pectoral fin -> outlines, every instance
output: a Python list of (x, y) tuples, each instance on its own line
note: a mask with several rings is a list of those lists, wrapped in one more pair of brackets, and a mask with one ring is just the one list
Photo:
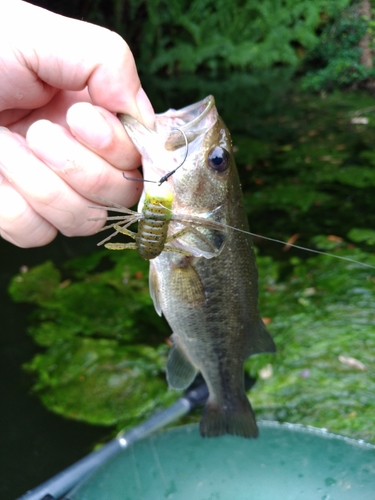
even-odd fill
[(178, 216), (175, 216), (173, 220), (179, 221), (183, 228), (181, 236), (175, 229), (178, 238), (172, 243), (176, 246), (186, 251), (191, 255), (195, 257), (202, 257), (210, 259), (218, 256), (221, 252), (227, 239), (227, 233), (224, 227), (211, 227), (210, 225), (211, 221), (196, 217), (201, 223), (200, 227), (193, 222), (180, 220)]
[(150, 261), (149, 276), (149, 287), (150, 295), (153, 301), (154, 305), (156, 311), (159, 316), (162, 316), (162, 310), (160, 296), (160, 290), (157, 273), (154, 265), (152, 261)]
[[(187, 358), (181, 347), (178, 346), (174, 343), (169, 353), (167, 365), (167, 380), (170, 388), (182, 390), (189, 386), (194, 379), (198, 371)], [(172, 339), (173, 341), (173, 334)]]

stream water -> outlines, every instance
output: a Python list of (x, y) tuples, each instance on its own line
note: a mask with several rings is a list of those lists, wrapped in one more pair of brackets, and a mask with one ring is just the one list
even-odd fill
[(36, 346), (26, 332), (28, 316), (32, 306), (12, 302), (7, 292), (7, 288), (11, 277), (18, 272), (21, 266), (31, 267), (49, 259), (59, 262), (91, 251), (95, 244), (95, 238), (74, 238), (70, 239), (60, 236), (46, 247), (25, 250), (15, 247), (0, 238), (0, 399), (1, 403), (0, 420), (0, 499), (5, 500), (12, 500), (44, 481), (91, 451), (94, 444), (102, 439), (108, 432), (108, 428), (92, 426), (62, 418), (47, 410), (36, 397), (30, 393), (32, 382), (30, 376), (23, 371), (22, 364), (30, 360), (36, 352)]

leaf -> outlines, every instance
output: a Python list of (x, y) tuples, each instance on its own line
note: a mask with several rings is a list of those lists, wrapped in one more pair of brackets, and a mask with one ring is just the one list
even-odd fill
[(355, 242), (364, 242), (368, 245), (375, 245), (375, 230), (371, 229), (354, 228), (350, 230), (348, 234), (348, 238)]

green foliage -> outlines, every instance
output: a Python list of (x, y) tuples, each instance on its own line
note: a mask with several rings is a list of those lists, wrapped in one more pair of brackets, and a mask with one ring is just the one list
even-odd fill
[(365, 242), (369, 245), (375, 246), (375, 230), (369, 229), (365, 229), (353, 228), (348, 234), (348, 238), (355, 242)]
[(225, 0), (206, 0), (180, 1), (150, 0), (145, 2), (148, 17), (144, 25), (140, 57), (141, 68), (153, 73), (163, 69), (169, 72), (192, 72), (203, 67), (212, 70), (235, 68), (242, 69), (270, 67), (276, 64), (297, 65), (300, 59), (296, 47), (311, 49), (319, 42), (315, 31), (320, 22), (321, 11), (331, 12), (334, 4), (336, 8), (346, 5), (347, 1), (333, 2), (323, 0), (312, 2), (304, 0), (288, 0), (280, 1), (268, 0), (261, 2), (254, 0), (236, 0), (232, 2)]
[[(162, 70), (168, 73), (183, 72), (193, 72), (199, 69), (214, 71), (225, 69), (245, 69), (271, 67), (276, 64), (297, 65), (306, 50), (310, 50), (318, 44), (316, 29), (321, 24), (322, 14), (329, 16), (346, 6), (350, 0), (316, 0), (312, 2), (308, 0), (267, 0), (260, 2), (256, 0), (170, 0), (146, 0), (142, 2), (134, 0), (129, 3), (133, 13), (122, 33), (136, 52), (139, 68), (146, 73), (155, 73)], [(140, 21), (136, 45), (129, 37), (133, 24)]]
[[(356, 437), (375, 441), (373, 393), (375, 389), (374, 367), (375, 337), (374, 332), (375, 273), (358, 265), (320, 256), (303, 263), (294, 257), (290, 262), (291, 271), (285, 279), (280, 278), (281, 266), (269, 257), (257, 257), (260, 276), (260, 309), (268, 320), (278, 348), (278, 355), (259, 355), (247, 361), (246, 368), (251, 374), (261, 374), (260, 380), (250, 396), (259, 417), (315, 425)], [(48, 263), (15, 277), (11, 286), (12, 294), (22, 300), (26, 298), (25, 291), (33, 291), (33, 300), (39, 305), (31, 332), (37, 341), (48, 348), (36, 356), (26, 367), (37, 376), (34, 388), (48, 408), (67, 417), (98, 424), (131, 427), (160, 407), (175, 401), (176, 393), (167, 390), (164, 375), (167, 347), (163, 340), (167, 333), (161, 327), (157, 340), (152, 342), (153, 335), (142, 344), (142, 319), (134, 319), (134, 308), (129, 308), (124, 296), (146, 304), (149, 300), (142, 290), (146, 285), (144, 277), (138, 275), (140, 267), (134, 264), (130, 251), (115, 255), (115, 268), (103, 273), (89, 271), (74, 283), (56, 283), (55, 293), (41, 299), (40, 291), (55, 270)], [(140, 332), (121, 334), (120, 328), (128, 330), (119, 317), (115, 326), (110, 316), (113, 297), (100, 289), (101, 303), (89, 308), (81, 307), (84, 301), (90, 302), (93, 288), (102, 281), (114, 286), (122, 301), (121, 314), (128, 322), (137, 321)], [(375, 256), (345, 247), (333, 250), (337, 255), (348, 256), (375, 266)], [(353, 358), (365, 366), (351, 366), (339, 360)], [(119, 270), (125, 267), (128, 280), (125, 284)], [(81, 299), (77, 299), (74, 287), (81, 287)], [(78, 322), (75, 328), (71, 318), (72, 313)], [(95, 311), (96, 306), (101, 309), (101, 318)], [(61, 325), (72, 327), (70, 334)], [(118, 333), (109, 339), (112, 328)], [(264, 376), (265, 365), (270, 373)]]
[[(244, 104), (243, 116), (225, 117), (233, 131), (233, 143), (238, 149), (236, 156), (240, 167), (251, 229), (256, 233), (287, 241), (292, 234), (298, 236), (297, 244), (371, 263), (374, 262), (374, 234), (375, 220), (373, 208), (375, 155), (373, 150), (375, 129), (373, 98), (359, 92), (334, 93), (323, 97), (294, 91), (267, 112), (254, 106), (251, 118)], [(269, 243), (256, 240), (264, 252), (277, 256), (277, 263), (269, 258), (258, 257), (260, 281), (260, 311), (270, 322), (269, 329), (274, 335), (278, 351), (276, 356), (264, 355), (251, 358), (246, 365), (251, 374), (260, 374), (260, 379), (249, 395), (259, 417), (313, 425), (355, 437), (375, 441), (373, 395), (375, 387), (374, 368), (375, 318), (373, 305), (375, 297), (374, 270), (320, 256), (304, 262), (290, 255), (293, 249), (282, 253)], [(363, 363), (365, 370), (342, 363), (350, 357)], [(358, 251), (346, 238), (361, 246), (366, 252)], [(356, 124), (357, 117), (366, 118), (367, 124)], [(242, 96), (244, 103), (248, 101), (244, 90)], [(306, 259), (306, 252), (295, 253)]]
[(345, 87), (360, 83), (375, 77), (375, 70), (372, 68), (367, 68), (359, 62), (359, 54), (357, 53), (355, 58), (346, 59), (338, 57), (331, 61), (329, 61), (326, 67), (315, 72), (309, 72), (303, 80), (303, 85), (305, 89), (317, 91), (322, 90), (331, 90), (338, 87)]
[(362, 49), (361, 50), (360, 43), (367, 31), (373, 32), (372, 24), (370, 20), (363, 16), (358, 14), (358, 2), (344, 11), (335, 19), (333, 23), (329, 23), (324, 29), (320, 38), (320, 43), (309, 55), (309, 59), (320, 59), (322, 68), (308, 72), (302, 81), (305, 89), (314, 91), (327, 90), (331, 90), (338, 87), (346, 87), (360, 83), (375, 77), (375, 69), (365, 67), (360, 61)]
[[(153, 316), (153, 305), (148, 293), (147, 268), (144, 262), (138, 262), (135, 255), (130, 255), (126, 262), (118, 260), (118, 256), (111, 254), (110, 258), (117, 264), (110, 271), (99, 273), (90, 273), (108, 253), (102, 251), (96, 253), (86, 264), (82, 258), (67, 264), (73, 272), (73, 279), (61, 281), (61, 274), (50, 261), (16, 277), (10, 287), (10, 292), (15, 300), (47, 305), (45, 309), (36, 311), (33, 317), (36, 322), (43, 320), (42, 325), (30, 330), (39, 345), (49, 347), (59, 340), (70, 339), (74, 335), (102, 338), (114, 339), (124, 342), (133, 342), (136, 337), (138, 341), (146, 338), (149, 344), (155, 338), (148, 332), (160, 331), (162, 324), (159, 318)], [(125, 306), (128, 314), (123, 314)]]
[(223, 71), (244, 70), (256, 70), (283, 65), (300, 69), (307, 56), (309, 62), (303, 71), (310, 70), (304, 81), (305, 88), (316, 91), (357, 84), (375, 76), (373, 71), (360, 64), (360, 40), (367, 31), (374, 40), (375, 23), (357, 14), (359, 3), (348, 0), (171, 0), (110, 0), (84, 0), (61, 2), (54, 0), (35, 0), (35, 2), (53, 10), (104, 26), (121, 34), (130, 46), (135, 56), (138, 68), (143, 75), (191, 73), (199, 71), (214, 73), (224, 79)]
[(312, 58), (320, 60), (331, 68), (311, 73), (306, 81), (308, 88), (319, 89), (334, 86), (336, 77), (340, 85), (363, 80), (367, 74), (358, 62), (358, 38), (366, 27), (373, 30), (372, 24), (363, 24), (362, 20), (346, 13), (332, 26), (332, 20), (351, 4), (351, 0), (171, 0), (80, 0), (61, 2), (57, 0), (35, 0), (36, 3), (55, 11), (104, 26), (121, 34), (130, 46), (135, 56), (138, 68), (143, 75), (161, 73), (174, 74), (201, 71), (214, 73), (221, 76), (223, 70), (255, 70), (283, 65), (298, 68), (306, 55), (313, 51)]
[(52, 297), (61, 279), (61, 274), (54, 266), (52, 262), (48, 261), (41, 266), (34, 268), (32, 273), (21, 273), (10, 283), (9, 291), (15, 301), (20, 302), (24, 302), (44, 304)]

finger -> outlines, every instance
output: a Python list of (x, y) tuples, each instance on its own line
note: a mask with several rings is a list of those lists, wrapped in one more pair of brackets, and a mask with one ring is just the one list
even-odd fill
[(128, 113), (149, 125), (154, 120), (152, 107), (141, 86), (133, 56), (126, 42), (116, 33), (92, 24), (63, 17), (26, 3), (13, 1), (4, 5), (0, 2), (0, 31), (7, 40), (12, 52), (4, 63), (9, 69), (9, 60), (18, 63), (17, 68), (7, 80), (7, 88), (10, 92), (3, 92), (5, 101), (0, 107), (1, 109), (18, 108), (33, 108), (38, 100), (38, 107), (47, 103), (51, 98), (51, 88), (58, 88), (68, 90), (82, 90), (87, 86), (93, 102), (111, 111)]
[(94, 233), (103, 225), (102, 221), (92, 222), (88, 218), (104, 216), (105, 212), (100, 213), (96, 210), (88, 208), (88, 200), (76, 192), (33, 154), (23, 137), (13, 134), (6, 129), (0, 129), (0, 149), (2, 153), (0, 165), (0, 172), (22, 196), (34, 210), (39, 215), (67, 236), (89, 235)]
[(47, 119), (63, 126), (67, 127), (66, 115), (69, 108), (74, 104), (78, 102), (90, 102), (91, 100), (86, 88), (85, 90), (76, 92), (68, 91), (60, 91), (45, 105), (32, 111), (28, 111), (24, 116), (20, 115), (19, 111), (23, 111), (25, 114), (25, 110), (10, 110), (0, 113), (0, 125), (5, 126), (13, 132), (15, 132), (25, 137), (29, 127), (36, 121), (43, 119)]
[(22, 196), (4, 177), (0, 175), (0, 236), (11, 243), (23, 248), (42, 246), (49, 243), (55, 238), (58, 230), (35, 212), (32, 208)]
[[(139, 198), (143, 184), (125, 180), (119, 170), (80, 143), (65, 129), (46, 120), (40, 120), (31, 126), (27, 134), (27, 140), (31, 149), (43, 163), (48, 165), (52, 170), (72, 188), (86, 198), (95, 201), (97, 196), (131, 207)], [(138, 164), (128, 164), (127, 158), (123, 159), (121, 155), (117, 154), (117, 161), (123, 168), (130, 169)], [(140, 176), (139, 171), (131, 171), (132, 176)], [(112, 133), (112, 138), (115, 146), (116, 138)], [(121, 153), (121, 141), (118, 145)], [(107, 132), (111, 133), (110, 127)]]
[(120, 169), (128, 170), (137, 168), (141, 163), (141, 159), (140, 155), (129, 138), (123, 126), (117, 118), (113, 114), (102, 108), (93, 106), (88, 103), (78, 103), (69, 108), (67, 115), (67, 122), (70, 128), (72, 135), (81, 143), (85, 145), (108, 162)]
[(134, 169), (141, 164), (140, 156), (118, 119), (111, 113), (100, 107), (95, 107), (88, 103), (90, 99), (87, 90), (79, 92), (61, 92), (57, 95), (46, 105), (30, 113), (25, 117), (9, 127), (10, 130), (25, 136), (28, 130), (33, 123), (41, 119), (46, 119), (67, 127), (68, 123), (73, 135), (77, 140), (85, 145), (112, 164), (122, 169)]

